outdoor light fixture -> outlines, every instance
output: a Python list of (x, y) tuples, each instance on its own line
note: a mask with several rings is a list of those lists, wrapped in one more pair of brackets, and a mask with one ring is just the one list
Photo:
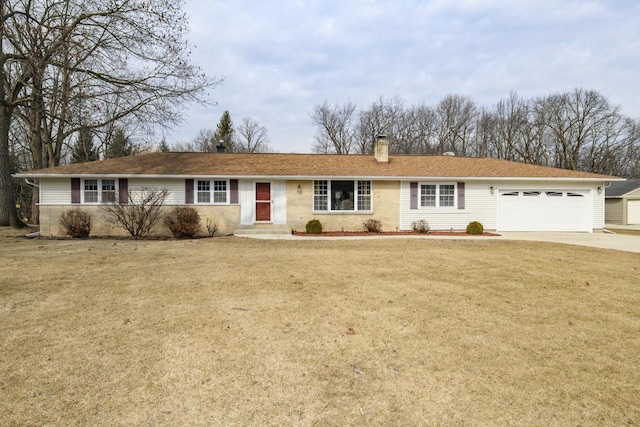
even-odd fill
[(490, 189), (491, 194), (494, 194), (495, 190), (495, 187), (493, 186), (491, 186)]
[(597, 188), (598, 194), (601, 194), (603, 190), (602, 186), (598, 186)]
[(297, 188), (298, 193), (301, 194), (302, 192), (302, 188), (300, 184), (299, 184)]

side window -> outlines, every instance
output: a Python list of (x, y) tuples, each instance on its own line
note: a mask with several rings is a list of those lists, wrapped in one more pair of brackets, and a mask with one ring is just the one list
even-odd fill
[(457, 195), (456, 191), (457, 185), (452, 183), (435, 184), (429, 183), (423, 183), (419, 185), (419, 195), (420, 193), (419, 204), (419, 208), (456, 208), (456, 199)]
[(214, 181), (214, 198), (213, 196), (214, 203), (226, 203), (227, 201), (227, 181)]
[(454, 207), (454, 203), (455, 185), (440, 185), (439, 202), (440, 207)]
[(98, 203), (98, 180), (84, 180), (84, 203)]
[(420, 198), (422, 207), (436, 207), (436, 185), (421, 185)]
[(114, 203), (116, 200), (116, 196), (117, 188), (115, 179), (85, 179), (82, 186), (83, 192), (83, 203), (89, 204), (102, 203)]
[(328, 181), (324, 180), (320, 180), (318, 181), (314, 181), (314, 210), (321, 211), (328, 211)]
[(313, 211), (333, 211), (337, 212), (354, 211), (370, 211), (372, 206), (372, 181), (351, 181), (337, 180), (333, 181), (325, 180), (314, 180), (313, 207)]
[(102, 180), (101, 203), (114, 203), (116, 199), (115, 197), (116, 193), (116, 189), (115, 180)]
[(201, 204), (226, 204), (229, 200), (229, 181), (225, 180), (197, 180), (195, 183), (196, 203)]
[(206, 180), (197, 180), (197, 203), (210, 203), (211, 199), (210, 188), (211, 190), (210, 181)]

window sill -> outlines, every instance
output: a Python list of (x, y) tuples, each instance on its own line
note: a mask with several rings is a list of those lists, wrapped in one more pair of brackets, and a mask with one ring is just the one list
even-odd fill
[(370, 215), (374, 214), (372, 210), (362, 211), (318, 211), (314, 210), (311, 212), (315, 215)]
[(456, 210), (457, 206), (436, 207), (430, 206), (421, 206), (417, 209), (426, 210), (438, 210), (436, 211), (445, 210)]

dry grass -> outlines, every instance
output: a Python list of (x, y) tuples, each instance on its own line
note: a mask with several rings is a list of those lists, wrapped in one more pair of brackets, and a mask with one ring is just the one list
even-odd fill
[(26, 240), (0, 236), (0, 373), (0, 425), (438, 425), (442, 424), (593, 425), (637, 425), (640, 421), (640, 287), (638, 254), (542, 243), (482, 240), (264, 241), (225, 238), (184, 241), (70, 241)]

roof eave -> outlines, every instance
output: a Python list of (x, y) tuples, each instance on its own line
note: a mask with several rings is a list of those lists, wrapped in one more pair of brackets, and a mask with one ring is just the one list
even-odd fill
[(490, 181), (528, 181), (532, 180), (545, 181), (588, 181), (592, 182), (625, 181), (625, 178), (609, 177), (547, 177), (525, 176), (414, 176), (382, 176), (312, 175), (235, 175), (223, 174), (219, 175), (203, 174), (194, 175), (190, 174), (99, 174), (93, 173), (71, 174), (42, 174), (18, 173), (11, 175), (16, 178), (23, 179), (68, 178), (81, 177), (124, 178), (156, 179), (161, 178), (183, 179), (204, 178), (222, 178), (280, 180), (316, 180), (331, 179), (388, 181), (420, 181), (439, 180)]

